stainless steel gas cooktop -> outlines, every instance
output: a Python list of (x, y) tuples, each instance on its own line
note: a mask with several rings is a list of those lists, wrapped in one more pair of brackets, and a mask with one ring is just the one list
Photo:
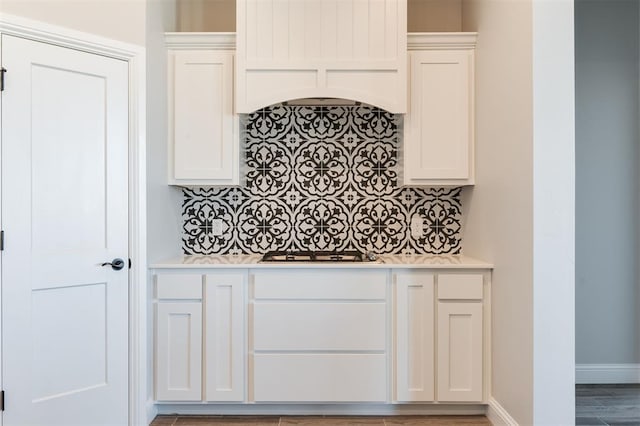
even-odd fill
[(362, 262), (375, 260), (375, 256), (374, 258), (358, 251), (353, 251), (348, 250), (344, 251), (271, 251), (264, 254), (261, 261), (268, 262)]

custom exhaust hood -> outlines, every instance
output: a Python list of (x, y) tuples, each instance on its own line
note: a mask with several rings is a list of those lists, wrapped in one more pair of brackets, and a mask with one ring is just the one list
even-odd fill
[(362, 103), (354, 100), (338, 98), (304, 98), (302, 99), (296, 99), (285, 101), (282, 103), (289, 106), (353, 106), (358, 105)]
[(407, 31), (406, 0), (237, 0), (236, 85), (236, 112), (249, 113), (269, 105), (285, 102), (291, 105), (351, 105), (360, 102), (379, 107), (393, 113), (405, 113), (407, 109)]

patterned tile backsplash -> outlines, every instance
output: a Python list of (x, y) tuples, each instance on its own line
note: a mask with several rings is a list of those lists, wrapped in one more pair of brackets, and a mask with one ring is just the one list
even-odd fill
[[(270, 250), (330, 250), (353, 249), (390, 254), (406, 253), (457, 254), (461, 251), (461, 213), (460, 188), (441, 188), (423, 189), (398, 186), (398, 128), (393, 114), (368, 106), (340, 107), (306, 107), (277, 105), (256, 112), (246, 116), (243, 143), (245, 183), (241, 188), (185, 188), (182, 212), (184, 222), (183, 237), (184, 254), (222, 254), (263, 253)], [(414, 237), (411, 231), (411, 220), (416, 217), (423, 219), (422, 236)], [(222, 221), (222, 235), (213, 235), (214, 218)]]

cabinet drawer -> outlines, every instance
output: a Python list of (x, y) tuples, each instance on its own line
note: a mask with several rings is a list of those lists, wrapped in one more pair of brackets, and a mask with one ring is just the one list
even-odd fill
[(202, 284), (203, 282), (202, 275), (196, 274), (160, 274), (156, 276), (156, 297), (159, 299), (202, 299)]
[(381, 354), (255, 354), (254, 359), (254, 398), (256, 402), (386, 402), (386, 368), (385, 355)]
[(382, 271), (362, 270), (335, 270), (331, 271), (314, 269), (306, 269), (301, 271), (261, 271), (253, 273), (254, 291), (254, 299), (332, 299), (355, 300), (384, 300), (386, 296), (387, 273)]
[(386, 305), (382, 302), (374, 303), (281, 303), (263, 302), (265, 303), (255, 303), (253, 320), (254, 324), (254, 350), (385, 350), (385, 319)]
[(438, 277), (438, 300), (482, 300), (483, 296), (483, 276), (480, 274), (440, 274)]

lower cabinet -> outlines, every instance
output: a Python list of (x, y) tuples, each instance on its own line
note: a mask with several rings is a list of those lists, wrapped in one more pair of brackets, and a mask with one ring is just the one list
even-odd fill
[(438, 334), (437, 369), (438, 373), (437, 388), (438, 400), (444, 402), (479, 402), (483, 400), (483, 284), (482, 275), (472, 275), (452, 274), (438, 276), (437, 330)]
[(434, 341), (435, 330), (434, 299), (434, 290), (435, 274), (428, 272), (408, 270), (394, 273), (395, 287), (395, 336), (396, 344), (395, 361), (396, 389), (395, 400), (399, 402), (426, 402), (435, 400)]
[(258, 402), (338, 402), (386, 402), (388, 389), (387, 314), (387, 272), (378, 270), (281, 270), (257, 271), (252, 274), (253, 296), (250, 301), (251, 313), (250, 363), (253, 374), (253, 401)]
[(490, 374), (488, 360), (490, 273), (482, 270), (376, 269), (211, 269), (198, 273), (184, 273), (178, 270), (158, 273), (155, 278), (155, 397), (158, 402), (333, 403), (447, 403), (451, 402), (484, 403), (488, 395), (487, 381)]
[(490, 374), (484, 369), (485, 345), (484, 323), (485, 301), (484, 295), (485, 277), (484, 273), (432, 273), (418, 270), (394, 271), (395, 379), (395, 402), (483, 402), (485, 398), (484, 392), (485, 374)]
[(205, 400), (220, 402), (242, 402), (245, 398), (245, 352), (244, 348), (246, 323), (245, 318), (245, 298), (244, 294), (246, 274), (242, 273), (210, 273), (205, 276), (205, 334), (204, 338), (206, 374), (205, 383)]
[(157, 300), (155, 308), (156, 319), (155, 376), (155, 398), (159, 400), (182, 401), (194, 401), (201, 400), (202, 378), (202, 277), (198, 275), (186, 275), (156, 275), (156, 296)]
[(244, 292), (246, 273), (215, 273), (204, 274), (156, 274), (155, 397), (157, 401), (193, 401), (236, 402), (245, 400), (245, 302)]
[(253, 356), (254, 384), (254, 398), (256, 402), (385, 402), (387, 393), (386, 366), (387, 359), (384, 353), (363, 354), (353, 353), (316, 353), (299, 352), (295, 353), (258, 353)]

